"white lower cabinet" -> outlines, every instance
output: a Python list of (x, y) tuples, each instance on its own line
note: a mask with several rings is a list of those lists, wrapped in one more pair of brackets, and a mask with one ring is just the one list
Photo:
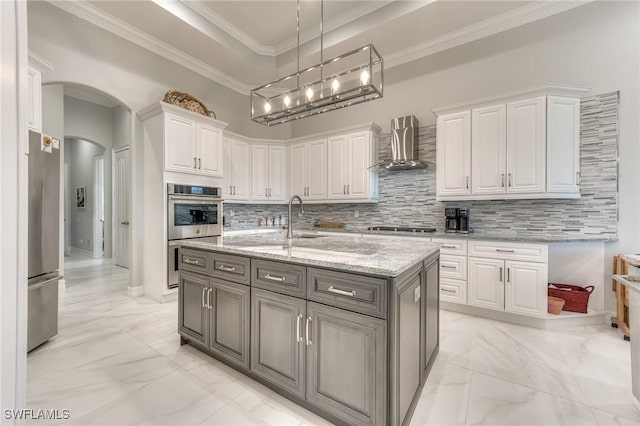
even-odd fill
[(433, 238), (432, 242), (437, 243), (441, 245), (440, 267), (440, 297), (443, 301), (462, 304), (467, 304), (467, 241), (462, 239)]
[(512, 261), (505, 261), (506, 280), (505, 289), (505, 311), (520, 314), (536, 316), (545, 316), (547, 311), (547, 265), (539, 263)]
[(469, 241), (467, 251), (467, 242), (459, 239), (432, 239), (441, 244), (440, 295), (443, 301), (527, 316), (546, 317), (547, 313), (548, 249), (547, 244), (501, 242), (497, 241)]
[(471, 257), (468, 259), (469, 273), (469, 279), (468, 283), (469, 287), (468, 302), (469, 305), (496, 310), (504, 310), (504, 261), (500, 260), (484, 258), (475, 258)]

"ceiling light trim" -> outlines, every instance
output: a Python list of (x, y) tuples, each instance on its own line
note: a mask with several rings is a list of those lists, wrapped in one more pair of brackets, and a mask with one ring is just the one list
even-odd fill
[[(374, 7), (363, 8), (359, 11), (351, 11), (342, 15), (340, 18), (331, 22), (325, 23), (325, 33), (332, 32), (364, 17), (380, 9), (388, 6), (394, 2), (391, 0), (376, 2)], [(295, 48), (297, 43), (296, 37), (292, 37), (274, 47), (275, 55), (278, 56)], [(300, 43), (301, 45), (312, 41), (319, 37), (316, 30), (308, 30), (300, 34)], [(431, 0), (427, 3), (423, 3), (418, 7), (411, 8), (413, 10), (420, 8), (436, 0)], [(372, 25), (368, 25), (370, 30), (380, 23), (376, 22)]]
[(538, 1), (532, 4), (523, 6), (437, 37), (385, 55), (387, 69), (400, 65), (478, 40), (539, 20), (558, 14), (589, 3), (594, 0), (585, 0), (583, 1), (558, 2), (552, 1)]
[(250, 49), (258, 55), (269, 56), (275, 56), (277, 55), (275, 47), (262, 44), (257, 41), (217, 13), (197, 2), (180, 0), (183, 4), (191, 9), (205, 19)]
[(216, 82), (243, 95), (249, 95), (252, 86), (244, 83), (174, 47), (142, 31), (131, 25), (120, 20), (83, 0), (71, 1), (59, 1), (47, 0), (53, 5), (73, 15), (154, 53)]

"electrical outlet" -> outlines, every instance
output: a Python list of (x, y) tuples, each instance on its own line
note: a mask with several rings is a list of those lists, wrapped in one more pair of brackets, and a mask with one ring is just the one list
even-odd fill
[(358, 218), (359, 216), (359, 210), (355, 210), (354, 213), (354, 218)]
[(234, 211), (235, 210), (231, 209), (229, 211), (230, 216), (233, 217), (234, 217)]

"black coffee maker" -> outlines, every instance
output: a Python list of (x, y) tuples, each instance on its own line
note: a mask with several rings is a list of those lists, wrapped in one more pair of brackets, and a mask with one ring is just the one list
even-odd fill
[(466, 234), (472, 232), (471, 228), (469, 226), (469, 208), (445, 208), (445, 232), (454, 233), (462, 233)]
[(460, 226), (459, 220), (460, 208), (445, 208), (445, 232), (455, 233), (459, 231), (459, 224)]

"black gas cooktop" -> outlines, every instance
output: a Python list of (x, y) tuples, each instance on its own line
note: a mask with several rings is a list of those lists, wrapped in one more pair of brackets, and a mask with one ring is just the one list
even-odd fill
[(413, 227), (391, 226), (373, 226), (366, 229), (373, 231), (381, 231), (402, 232), (425, 233), (431, 233), (436, 232), (436, 228), (420, 227)]

